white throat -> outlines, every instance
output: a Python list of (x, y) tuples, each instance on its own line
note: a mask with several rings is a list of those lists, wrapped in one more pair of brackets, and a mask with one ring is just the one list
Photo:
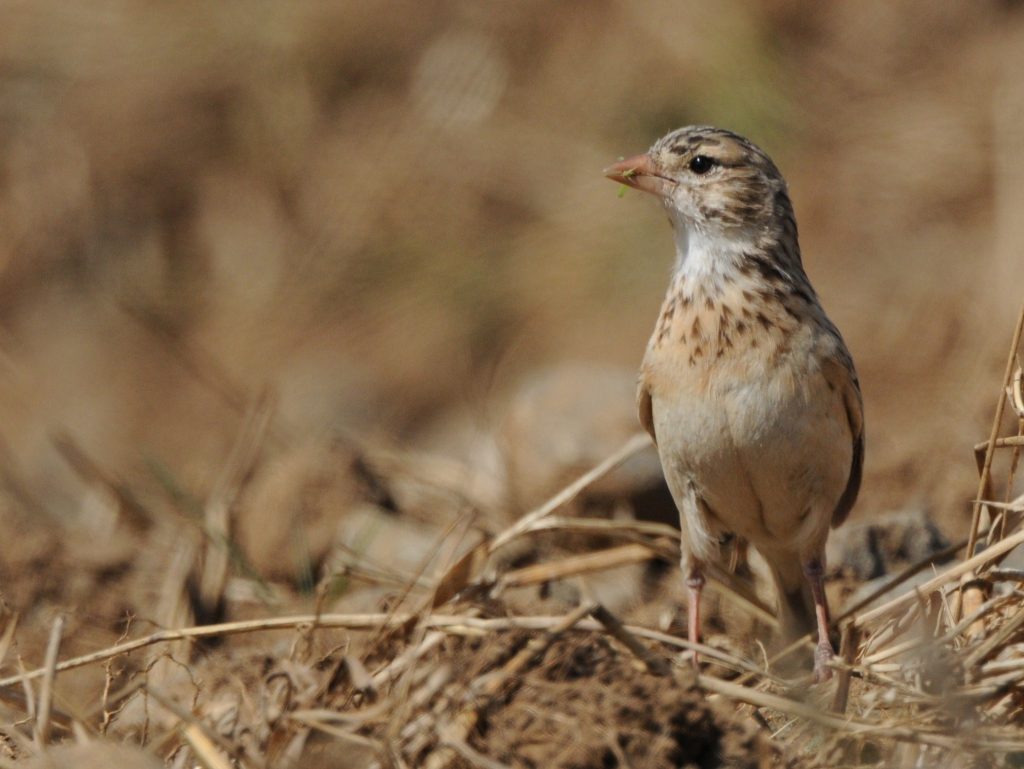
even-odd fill
[(744, 257), (755, 245), (752, 237), (747, 237), (743, 230), (734, 229), (725, 234), (720, 230), (706, 230), (696, 228), (670, 207), (669, 212), (673, 227), (676, 252), (676, 260), (673, 270), (673, 282), (719, 288), (734, 278)]

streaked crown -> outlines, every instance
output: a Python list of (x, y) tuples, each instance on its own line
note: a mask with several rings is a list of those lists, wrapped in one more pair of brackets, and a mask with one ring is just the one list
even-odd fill
[(745, 138), (726, 130), (708, 126), (690, 126), (673, 131), (657, 141), (648, 153), (659, 175), (673, 183), (665, 202), (672, 205), (693, 225), (702, 229), (711, 228), (747, 227), (774, 230), (783, 226), (787, 218), (792, 220), (792, 209), (783, 177), (769, 156), (761, 149)]

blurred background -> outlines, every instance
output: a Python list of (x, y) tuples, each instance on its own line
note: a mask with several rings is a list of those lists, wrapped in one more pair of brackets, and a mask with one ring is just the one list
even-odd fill
[[(685, 123), (714, 123), (745, 134), (767, 150), (788, 178), (801, 230), (805, 267), (856, 358), (866, 402), (868, 466), (856, 517), (909, 508), (928, 510), (948, 532), (962, 537), (977, 477), (971, 447), (987, 435), (1024, 279), (1024, 9), (1010, 1), (865, 0), (854, 4), (790, 0), (743, 2), (505, 2), (405, 1), (175, 2), (16, 0), (0, 7), (0, 511), (8, 535), (0, 545), (4, 596), (23, 611), (45, 597), (72, 605), (94, 599), (52, 564), (97, 562), (107, 576), (132, 560), (112, 535), (129, 509), (152, 521), (156, 510), (210, 498), (253, 405), (268, 396), (275, 405), (261, 466), (300, 447), (338, 438), (419, 453), (469, 476), (501, 515), (533, 503), (562, 481), (542, 475), (559, 462), (583, 469), (599, 461), (634, 429), (632, 380), (665, 290), (672, 254), (670, 231), (658, 206), (633, 191), (621, 198), (600, 169)], [(288, 499), (289, 470), (330, 486), (335, 463), (294, 457), (269, 480), (265, 499)], [(129, 598), (90, 608), (96, 617), (116, 617)]]

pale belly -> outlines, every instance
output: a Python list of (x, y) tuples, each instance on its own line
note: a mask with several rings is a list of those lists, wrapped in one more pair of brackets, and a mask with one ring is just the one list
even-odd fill
[[(800, 552), (812, 551), (824, 542), (832, 513), (848, 481), (852, 458), (852, 439), (841, 395), (830, 388), (824, 376), (817, 370), (794, 371), (786, 367), (745, 380), (714, 375), (701, 387), (652, 388), (652, 412), (663, 468), (682, 515), (704, 517), (688, 539), (700, 539), (701, 528), (714, 537), (726, 533), (738, 534), (760, 549)], [(710, 543), (690, 541), (699, 558)], [(706, 504), (694, 506), (692, 492)]]

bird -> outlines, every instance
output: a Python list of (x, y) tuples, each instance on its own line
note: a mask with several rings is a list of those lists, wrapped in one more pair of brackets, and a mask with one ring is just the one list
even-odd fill
[(766, 561), (777, 588), (780, 626), (790, 639), (818, 630), (814, 658), (814, 681), (831, 679), (830, 613), (824, 588), (825, 544), (830, 531), (845, 521), (859, 494), (864, 457), (863, 398), (853, 359), (836, 325), (828, 318), (803, 268), (795, 216), (785, 180), (771, 158), (751, 141), (731, 131), (711, 126), (689, 126), (672, 131), (656, 141), (646, 153), (618, 161), (604, 170), (605, 177), (657, 197), (667, 213), (674, 234), (675, 258), (667, 293), (641, 363), (637, 393), (638, 419), (656, 444), (664, 475), (680, 514), (682, 571), (688, 591), (688, 638), (700, 642), (700, 602), (707, 566), (720, 558), (722, 544), (734, 537), (753, 545)]

